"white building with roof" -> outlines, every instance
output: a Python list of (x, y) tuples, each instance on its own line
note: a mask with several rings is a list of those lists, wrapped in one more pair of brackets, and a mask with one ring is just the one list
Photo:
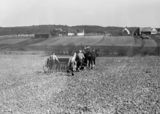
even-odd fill
[(151, 34), (157, 34), (158, 32), (156, 28), (152, 28)]
[(68, 36), (74, 36), (75, 34), (76, 33), (68, 32)]
[(77, 33), (77, 36), (84, 36), (85, 34), (84, 30), (81, 32)]

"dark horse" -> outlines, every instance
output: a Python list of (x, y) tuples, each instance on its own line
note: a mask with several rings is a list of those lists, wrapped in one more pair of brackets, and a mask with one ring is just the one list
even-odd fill
[(86, 50), (85, 49), (84, 54), (85, 57), (84, 62), (85, 66), (87, 66), (91, 69), (95, 66), (96, 62), (97, 52), (94, 48), (93, 50), (90, 49)]

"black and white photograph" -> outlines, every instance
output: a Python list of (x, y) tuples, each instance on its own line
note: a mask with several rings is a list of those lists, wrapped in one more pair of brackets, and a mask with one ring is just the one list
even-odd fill
[(0, 114), (160, 114), (160, 12), (160, 0), (0, 0)]

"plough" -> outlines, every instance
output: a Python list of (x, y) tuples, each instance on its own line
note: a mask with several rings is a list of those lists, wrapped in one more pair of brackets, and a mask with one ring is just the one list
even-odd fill
[(50, 57), (48, 58), (44, 66), (43, 67), (44, 73), (48, 73), (59, 72), (67, 72), (68, 66), (68, 62), (70, 57), (68, 56), (64, 56), (66, 57), (60, 56), (62, 57), (58, 57), (59, 61), (59, 62), (55, 60), (54, 60)]

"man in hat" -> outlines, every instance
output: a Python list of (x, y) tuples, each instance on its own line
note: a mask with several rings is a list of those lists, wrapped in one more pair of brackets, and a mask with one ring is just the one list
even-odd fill
[(85, 57), (82, 51), (83, 50), (79, 50), (78, 57), (79, 58), (77, 62), (77, 70), (78, 70), (82, 69), (83, 65), (83, 62)]
[(81, 60), (84, 59), (84, 55), (82, 51), (83, 50), (79, 50), (78, 56)]

